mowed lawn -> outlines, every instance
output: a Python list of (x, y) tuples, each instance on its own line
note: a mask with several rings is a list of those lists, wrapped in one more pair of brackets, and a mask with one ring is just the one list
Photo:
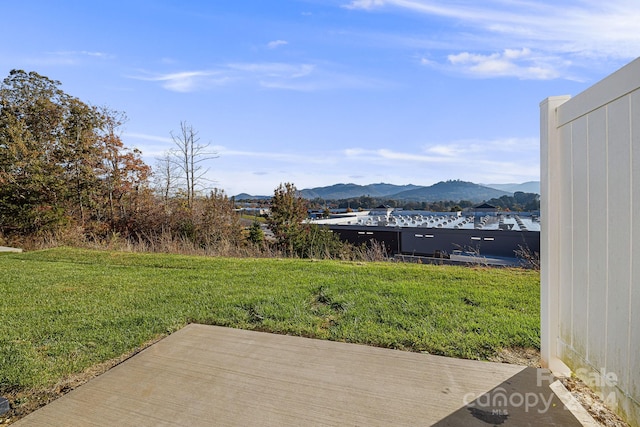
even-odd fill
[(530, 270), (387, 263), (371, 263), (278, 259), (240, 259), (108, 252), (60, 248), (26, 253), (0, 255), (0, 394), (49, 387), (67, 376), (79, 373), (95, 364), (120, 356), (151, 340), (175, 331), (192, 322), (258, 330), (364, 344), (464, 358), (487, 359), (503, 348), (539, 348), (539, 273)]

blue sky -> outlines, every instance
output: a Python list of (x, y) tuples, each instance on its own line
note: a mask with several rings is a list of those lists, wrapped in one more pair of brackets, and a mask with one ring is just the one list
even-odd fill
[(63, 90), (89, 103), (127, 112), (128, 120), (121, 135), (126, 146), (141, 148), (146, 162), (152, 166), (173, 144), (169, 132), (179, 130), (181, 120), (189, 123), (220, 157), (208, 162), (210, 183), (232, 195), (243, 192), (269, 195), (280, 182), (293, 182), (299, 189), (349, 182), (429, 185), (445, 179), (461, 179), (481, 183), (512, 183), (539, 179), (539, 104), (545, 97), (578, 93), (640, 55), (640, 3), (636, 0), (569, 0), (559, 1), (497, 0), (173, 0), (60, 0), (32, 0), (24, 2), (3, 2), (0, 51), (0, 78), (6, 77), (12, 68), (34, 71), (61, 82)]

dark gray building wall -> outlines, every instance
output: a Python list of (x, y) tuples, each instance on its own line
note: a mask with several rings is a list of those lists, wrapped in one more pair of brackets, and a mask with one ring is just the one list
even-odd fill
[(433, 256), (438, 253), (450, 254), (457, 250), (470, 251), (486, 256), (515, 257), (515, 252), (521, 248), (527, 248), (532, 252), (540, 252), (540, 233), (533, 231), (490, 230), (462, 229), (411, 228), (413, 227), (389, 229), (388, 227), (347, 225), (334, 225), (329, 228), (339, 235), (341, 239), (356, 244), (368, 244), (373, 240), (384, 243), (390, 254), (399, 254)]
[(540, 233), (528, 231), (491, 230), (443, 229), (406, 228), (401, 230), (401, 254), (432, 255), (437, 252), (450, 254), (457, 250), (471, 251), (480, 255), (506, 257), (516, 257), (515, 251), (521, 248), (528, 248), (531, 252), (540, 252)]
[(383, 243), (388, 253), (393, 254), (400, 253), (400, 231), (383, 227), (359, 226), (330, 226), (331, 230), (339, 235), (341, 240), (350, 242), (356, 245), (370, 244), (372, 240)]

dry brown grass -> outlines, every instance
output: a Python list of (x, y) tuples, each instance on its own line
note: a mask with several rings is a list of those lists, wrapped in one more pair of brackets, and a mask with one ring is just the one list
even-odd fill
[[(23, 248), (28, 251), (39, 250), (60, 247), (70, 247), (140, 253), (160, 253), (220, 257), (243, 258), (284, 258), (289, 256), (280, 250), (273, 244), (267, 241), (262, 244), (256, 245), (246, 240), (238, 242), (223, 238), (206, 246), (197, 243), (185, 237), (177, 237), (168, 232), (140, 235), (128, 238), (122, 238), (118, 233), (113, 233), (105, 237), (84, 234), (81, 227), (64, 229), (58, 232), (24, 237), (4, 238), (0, 237), (0, 241), (7, 245)], [(384, 244), (380, 242), (372, 242), (368, 245), (356, 246), (345, 243), (339, 258), (328, 253), (320, 252), (314, 254), (314, 258), (323, 259), (337, 259), (349, 261), (380, 262), (389, 260)]]

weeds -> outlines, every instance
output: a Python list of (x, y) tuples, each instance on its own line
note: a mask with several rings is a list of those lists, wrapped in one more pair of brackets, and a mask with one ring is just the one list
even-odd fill
[(540, 254), (531, 250), (528, 246), (523, 247), (522, 245), (519, 245), (517, 250), (514, 251), (517, 258), (521, 261), (521, 265), (526, 268), (531, 269), (538, 271), (540, 270)]

